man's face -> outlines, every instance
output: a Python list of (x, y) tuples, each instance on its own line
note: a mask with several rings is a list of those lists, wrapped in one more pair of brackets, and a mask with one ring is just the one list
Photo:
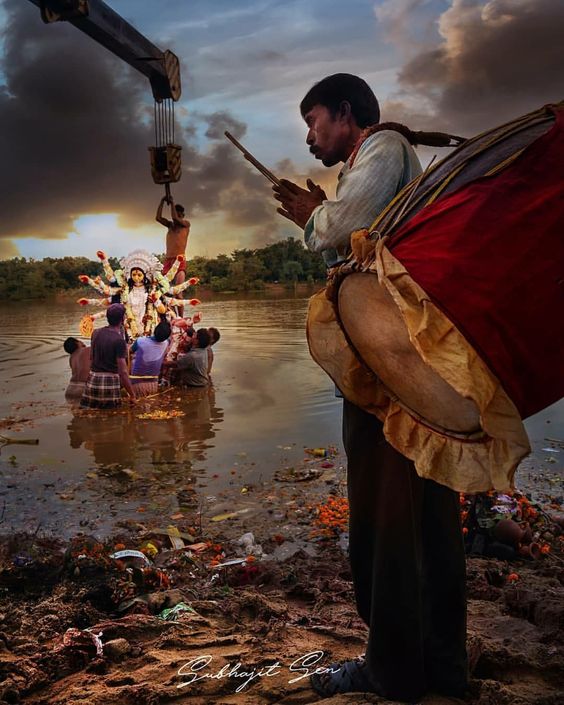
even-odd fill
[(306, 142), (316, 159), (320, 159), (325, 166), (330, 167), (349, 157), (345, 152), (347, 143), (347, 124), (340, 119), (338, 114), (334, 119), (326, 106), (316, 105), (303, 116), (308, 128)]
[(176, 213), (179, 218), (184, 218), (184, 210), (178, 207), (175, 207)]

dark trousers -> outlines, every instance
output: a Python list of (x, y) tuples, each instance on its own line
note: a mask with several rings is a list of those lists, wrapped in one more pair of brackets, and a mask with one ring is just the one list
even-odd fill
[(433, 481), (420, 478), (416, 473), (413, 463), (393, 448), (384, 438), (383, 425), (375, 416), (344, 400), (343, 417), (343, 438), (348, 460), (348, 491), (350, 507), (350, 559), (358, 612), (369, 628), (366, 660), (370, 676), (383, 695), (395, 699), (416, 700), (429, 690), (455, 695), (464, 690), (467, 682), (465, 566), (464, 548), (460, 522), (458, 493)]

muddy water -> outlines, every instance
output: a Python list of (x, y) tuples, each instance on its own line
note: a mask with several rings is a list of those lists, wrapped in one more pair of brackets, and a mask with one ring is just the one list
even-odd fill
[[(203, 325), (218, 327), (223, 335), (215, 350), (212, 390), (179, 393), (175, 391), (147, 404), (109, 414), (75, 412), (64, 400), (63, 394), (69, 377), (68, 360), (61, 343), (68, 335), (76, 335), (80, 313), (74, 303), (25, 303), (0, 308), (0, 419), (14, 418), (1, 432), (11, 438), (38, 438), (38, 445), (6, 445), (0, 455), (0, 531), (27, 528), (69, 535), (79, 528), (103, 531), (119, 518), (142, 517), (143, 512), (162, 513), (165, 520), (178, 509), (178, 490), (198, 492), (199, 501), (218, 507), (217, 497), (229, 489), (232, 495), (242, 489), (269, 480), (276, 469), (296, 465), (304, 458), (303, 447), (340, 445), (340, 404), (326, 375), (310, 360), (304, 333), (307, 298), (268, 299), (220, 300), (202, 303)], [(535, 455), (525, 463), (520, 473), (521, 482), (557, 495), (561, 490), (564, 446), (545, 439), (564, 439), (564, 405), (560, 403), (530, 420), (528, 426), (535, 448)], [(184, 416), (168, 420), (143, 421), (138, 414), (160, 407), (184, 412)]]
[[(230, 486), (243, 486), (269, 479), (276, 468), (290, 466), (303, 458), (303, 446), (325, 446), (339, 441), (340, 409), (329, 380), (310, 359), (304, 334), (307, 299), (227, 300), (202, 303), (203, 324), (219, 327), (223, 338), (216, 344), (212, 390), (169, 393), (149, 404), (109, 414), (76, 412), (63, 399), (69, 376), (68, 359), (62, 348), (63, 339), (76, 334), (80, 313), (74, 303), (43, 304), (27, 303), (0, 309), (0, 418), (13, 417), (19, 422), (0, 432), (12, 438), (38, 438), (38, 446), (6, 445), (0, 453), (0, 505), (1, 529), (40, 526), (64, 533), (75, 531), (79, 512), (99, 524), (104, 514), (99, 493), (125, 469), (157, 487), (166, 475), (170, 484), (215, 477), (209, 494)], [(132, 514), (144, 498), (128, 492), (111, 506), (115, 518)], [(184, 416), (169, 420), (141, 421), (137, 415), (160, 406), (184, 412)]]

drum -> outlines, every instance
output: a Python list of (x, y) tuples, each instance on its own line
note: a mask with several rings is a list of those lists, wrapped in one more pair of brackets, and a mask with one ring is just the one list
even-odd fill
[(398, 450), (415, 462), (418, 473), (461, 491), (511, 490), (516, 466), (531, 449), (521, 420), (564, 396), (564, 166), (564, 104), (544, 108), (466, 142), (407, 186), (379, 217), (370, 229), (352, 233), (350, 260), (331, 272), (327, 288), (310, 300), (307, 329), (311, 354), (332, 378), (347, 399), (383, 419), (385, 436)]

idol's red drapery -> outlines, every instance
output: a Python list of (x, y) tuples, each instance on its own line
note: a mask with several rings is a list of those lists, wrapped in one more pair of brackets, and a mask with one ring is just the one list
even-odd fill
[(524, 419), (564, 396), (564, 110), (558, 110), (554, 127), (533, 143), (509, 166), (494, 176), (481, 178), (429, 205), (392, 236), (386, 245), (433, 301), (458, 328), (497, 377)]

